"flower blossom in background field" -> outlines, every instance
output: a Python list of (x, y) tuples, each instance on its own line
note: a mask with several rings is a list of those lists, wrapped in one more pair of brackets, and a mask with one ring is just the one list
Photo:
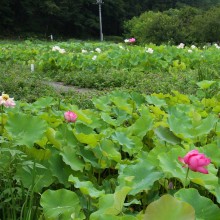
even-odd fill
[(92, 58), (92, 60), (96, 60), (97, 58), (97, 56), (95, 54)]
[(220, 45), (219, 47), (218, 44), (215, 43), (214, 46), (218, 49), (220, 49)]
[(178, 160), (184, 164), (184, 165), (182, 166), (187, 167), (191, 170), (195, 172), (199, 172), (201, 173), (208, 174), (208, 170), (204, 167), (210, 164), (211, 160), (205, 156), (206, 155), (198, 152), (200, 151), (196, 150), (193, 150), (189, 152), (182, 158), (183, 157), (178, 157)]
[(65, 49), (63, 49), (58, 46), (54, 46), (52, 49), (52, 51), (58, 51), (62, 54), (66, 52)]
[(151, 48), (149, 48), (145, 51), (148, 53), (153, 54), (154, 50)]
[(56, 51), (60, 50), (60, 47), (58, 46), (54, 46), (52, 49), (52, 51)]
[(195, 45), (191, 45), (191, 49), (195, 49), (197, 47)]
[(83, 48), (81, 52), (83, 53), (87, 53), (88, 51), (84, 49)]
[(187, 51), (190, 53), (194, 52), (190, 49)]
[(101, 49), (100, 48), (96, 48), (95, 50), (96, 52), (101, 53)]
[(67, 122), (75, 122), (77, 118), (77, 114), (71, 111), (68, 111), (64, 113), (64, 117)]
[(14, 108), (16, 104), (14, 100), (14, 98), (10, 98), (8, 94), (1, 93), (3, 94), (0, 96), (0, 105), (2, 105), (8, 108), (9, 107)]
[(125, 39), (124, 42), (127, 43), (132, 43), (136, 42), (136, 39), (135, 38), (131, 38), (129, 39)]
[(137, 40), (134, 38), (130, 38), (129, 41), (131, 43), (133, 43)]
[(66, 52), (65, 49), (61, 49), (58, 51), (62, 54)]
[(183, 49), (185, 45), (184, 43), (180, 43), (177, 47), (179, 49)]

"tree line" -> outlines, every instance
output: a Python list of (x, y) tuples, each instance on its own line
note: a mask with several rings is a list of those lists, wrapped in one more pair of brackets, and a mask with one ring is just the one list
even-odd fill
[[(12, 36), (19, 35), (28, 36), (26, 35), (47, 37), (50, 35), (77, 38), (86, 39), (99, 37), (99, 16), (97, 0), (18, 0), (1, 0), (0, 7), (0, 36)], [(121, 36), (124, 32), (124, 23), (136, 16), (138, 16), (147, 11), (162, 12), (172, 8), (180, 8), (187, 5), (206, 10), (213, 6), (217, 6), (220, 0), (116, 0), (103, 0), (102, 9), (103, 32), (105, 36)]]

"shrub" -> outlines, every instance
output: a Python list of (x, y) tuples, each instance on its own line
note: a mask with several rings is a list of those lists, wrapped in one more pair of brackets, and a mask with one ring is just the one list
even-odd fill
[(151, 11), (145, 12), (138, 17), (135, 17), (130, 20), (125, 22), (124, 27), (126, 36), (134, 36), (140, 44), (153, 43), (157, 44), (168, 43), (178, 44), (182, 42), (190, 44), (196, 42), (200, 43), (211, 42), (215, 42), (219, 41), (220, 31), (220, 7), (213, 7), (207, 11), (203, 11), (192, 7), (185, 7), (178, 9), (171, 9), (167, 11), (161, 12), (153, 12)]

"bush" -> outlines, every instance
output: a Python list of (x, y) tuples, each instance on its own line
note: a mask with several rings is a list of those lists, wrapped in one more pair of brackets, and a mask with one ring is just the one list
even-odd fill
[(219, 41), (220, 31), (220, 7), (214, 7), (205, 12), (201, 10), (191, 7), (185, 7), (178, 9), (171, 9), (167, 11), (161, 12), (153, 12), (151, 11), (143, 13), (139, 17), (135, 17), (128, 21), (124, 23), (125, 33), (126, 36), (134, 36), (140, 44), (154, 43), (157, 44), (167, 43), (178, 44), (182, 42), (190, 44), (195, 42), (202, 43), (211, 42), (215, 42)]

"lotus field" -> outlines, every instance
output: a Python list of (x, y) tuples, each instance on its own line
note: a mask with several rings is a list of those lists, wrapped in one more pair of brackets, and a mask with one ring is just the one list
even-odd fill
[[(92, 78), (98, 72), (116, 72), (124, 71), (134, 77), (136, 72), (141, 72), (147, 78), (149, 72), (157, 76), (157, 72), (162, 72), (175, 78), (183, 72), (199, 72), (200, 80), (194, 82), (196, 90), (196, 94), (188, 94), (174, 90), (170, 93), (150, 93), (116, 89), (104, 95), (92, 98), (93, 108), (80, 108), (68, 99), (49, 96), (39, 97), (35, 102), (27, 102), (13, 98), (7, 91), (1, 91), (0, 102), (0, 191), (0, 220), (71, 220), (198, 220), (220, 220), (220, 99), (219, 88), (220, 50), (218, 44), (202, 48), (180, 44), (179, 46), (155, 45), (138, 46), (131, 42), (116, 44), (111, 43), (73, 42), (36, 42), (26, 41), (21, 43), (0, 42), (0, 63), (9, 67), (14, 64), (28, 67), (32, 75), (45, 79), (56, 80), (75, 85), (74, 74)], [(203, 70), (211, 70), (210, 75), (203, 74)], [(110, 85), (114, 87), (121, 87), (115, 84)]]

